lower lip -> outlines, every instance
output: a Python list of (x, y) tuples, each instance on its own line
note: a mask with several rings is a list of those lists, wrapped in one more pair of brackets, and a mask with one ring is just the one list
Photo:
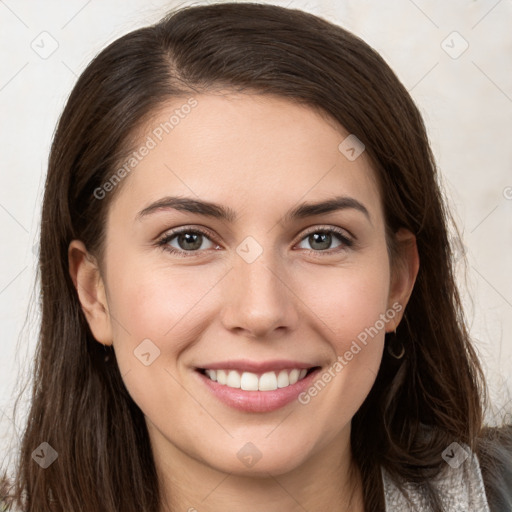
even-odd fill
[(229, 406), (236, 409), (247, 412), (271, 412), (279, 409), (294, 401), (301, 393), (311, 386), (312, 381), (320, 370), (319, 367), (301, 380), (292, 385), (274, 390), (270, 391), (249, 391), (222, 385), (196, 370), (195, 372), (201, 380), (220, 401)]

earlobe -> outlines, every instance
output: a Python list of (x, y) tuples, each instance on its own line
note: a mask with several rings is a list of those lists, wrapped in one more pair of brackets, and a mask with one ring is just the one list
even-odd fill
[(68, 250), (68, 260), (70, 276), (76, 289), (81, 306), (93, 335), (97, 341), (105, 345), (112, 345), (112, 332), (107, 300), (104, 283), (102, 278), (96, 260), (88, 253), (84, 244), (79, 240), (73, 240), (70, 244)]
[(419, 258), (415, 235), (406, 229), (400, 229), (395, 235), (397, 251), (396, 261), (392, 262), (390, 288), (388, 302), (388, 308), (393, 307), (393, 304), (400, 304), (401, 308), (400, 313), (395, 316), (394, 320), (389, 322), (385, 332), (391, 332), (396, 329), (402, 318), (413, 289), (419, 269)]

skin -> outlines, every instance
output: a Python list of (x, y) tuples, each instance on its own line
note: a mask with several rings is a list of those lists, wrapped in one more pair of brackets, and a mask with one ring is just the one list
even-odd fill
[[(388, 255), (382, 204), (373, 169), (365, 153), (351, 162), (337, 148), (348, 132), (312, 109), (273, 96), (230, 94), (197, 94), (198, 105), (151, 151), (123, 181), (108, 211), (105, 254), (101, 266), (78, 239), (69, 244), (69, 270), (93, 334), (99, 343), (113, 345), (126, 388), (145, 415), (165, 499), (161, 511), (239, 511), (264, 512), (316, 510), (363, 511), (360, 475), (353, 468), (350, 441), (351, 420), (369, 393), (381, 362), (385, 332), (393, 331), (399, 323), (413, 287), (419, 264), (414, 236), (403, 229), (397, 235), (403, 265), (392, 265)], [(275, 412), (253, 413), (234, 410), (218, 400), (197, 377), (194, 368), (212, 362), (243, 358), (259, 361), (284, 358), (305, 361), (328, 369), (359, 335), (397, 302), (404, 308), (306, 405), (294, 401)], [(237, 220), (230, 222), (165, 208), (137, 220), (137, 214), (154, 201), (173, 195), (215, 202), (235, 211)], [(353, 197), (367, 208), (369, 219), (354, 207), (285, 223), (283, 216), (300, 202), (318, 202), (336, 195)], [(158, 238), (172, 228), (203, 227), (211, 234), (191, 256), (179, 257), (156, 245)], [(334, 235), (327, 249), (310, 238), (305, 228), (340, 227), (355, 243), (349, 248)], [(141, 131), (140, 146), (155, 127), (186, 101), (175, 100), (165, 105)], [(248, 235), (254, 238), (264, 251), (253, 263), (247, 263), (235, 250)], [(160, 349), (160, 355), (147, 367), (133, 353), (143, 339), (149, 339)], [(250, 441), (261, 453), (260, 461), (248, 468), (236, 455)], [(186, 252), (188, 247), (175, 238), (167, 244)]]

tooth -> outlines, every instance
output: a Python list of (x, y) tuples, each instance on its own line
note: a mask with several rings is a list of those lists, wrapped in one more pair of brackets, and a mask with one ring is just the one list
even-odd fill
[(217, 381), (221, 384), (225, 385), (227, 381), (227, 376), (225, 371), (223, 370), (217, 370)]
[(289, 379), (290, 385), (292, 385), (296, 383), (298, 381), (299, 377), (299, 373), (300, 373), (298, 369), (294, 369), (290, 371)]
[(268, 372), (263, 374), (260, 378), (259, 381), (259, 390), (262, 391), (268, 391), (277, 389), (277, 380), (275, 372), (271, 371), (273, 372)]
[(241, 377), (241, 390), (257, 391), (258, 389), (258, 377), (256, 374), (249, 372), (244, 372)]
[(299, 380), (303, 379), (307, 373), (308, 369), (292, 369), (288, 375), (288, 370), (281, 370), (278, 374), (275, 372), (267, 372), (258, 377), (257, 373), (245, 372), (240, 376), (239, 372), (235, 370), (218, 370), (206, 369), (205, 373), (211, 380), (219, 382), (219, 384), (228, 386), (234, 388), (250, 391), (269, 391), (295, 384)]
[(280, 388), (286, 387), (290, 384), (288, 374), (289, 373), (285, 370), (281, 370), (281, 371), (278, 376), (277, 381), (277, 387)]
[(240, 388), (241, 384), (241, 378), (238, 372), (234, 370), (231, 370), (228, 375), (227, 378), (226, 385), (233, 388)]

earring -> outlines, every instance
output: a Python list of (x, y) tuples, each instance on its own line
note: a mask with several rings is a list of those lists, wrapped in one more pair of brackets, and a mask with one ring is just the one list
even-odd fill
[(106, 366), (110, 364), (115, 360), (113, 348), (110, 344), (110, 346), (104, 345), (103, 360)]
[(397, 341), (396, 334), (396, 328), (395, 330), (392, 337), (389, 341), (387, 346), (387, 350), (390, 355), (395, 359), (399, 360), (402, 359), (405, 353), (405, 348), (402, 342), (398, 347), (396, 341)]

